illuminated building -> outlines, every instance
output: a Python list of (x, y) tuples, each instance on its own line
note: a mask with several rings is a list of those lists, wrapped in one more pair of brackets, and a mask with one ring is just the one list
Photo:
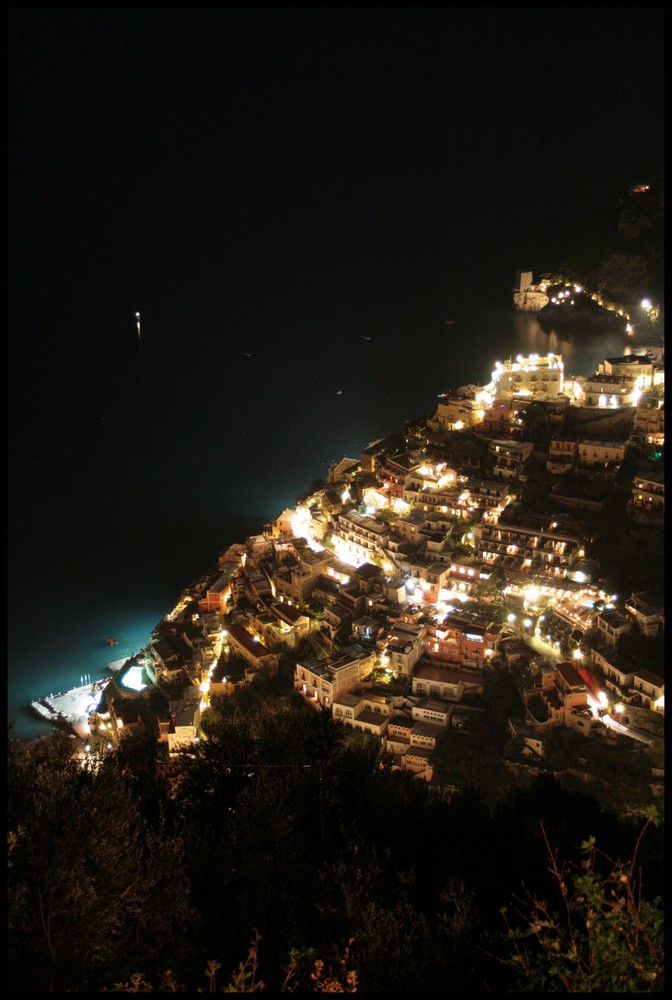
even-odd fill
[(663, 527), (665, 519), (665, 495), (664, 474), (656, 470), (645, 475), (639, 474), (635, 476), (631, 489), (631, 497), (626, 506), (628, 517), (633, 521), (637, 523)]
[(332, 706), (335, 699), (359, 686), (365, 678), (369, 676), (376, 662), (378, 653), (371, 651), (367, 651), (356, 643), (344, 649), (338, 654), (328, 657), (324, 660), (318, 660), (314, 657), (308, 657), (297, 663), (294, 672), (294, 688), (308, 700), (327, 707)]
[(661, 594), (656, 591), (644, 591), (631, 594), (625, 602), (625, 611), (632, 616), (637, 623), (642, 633), (648, 638), (654, 638), (664, 627), (665, 618), (664, 611), (664, 603)]
[(643, 442), (660, 447), (664, 447), (665, 435), (664, 430), (665, 426), (664, 417), (665, 412), (663, 400), (645, 397), (640, 399), (636, 408), (633, 432)]
[(562, 356), (550, 353), (546, 355), (533, 354), (527, 357), (518, 355), (515, 361), (510, 359), (504, 362), (496, 361), (492, 376), (492, 391), (495, 399), (519, 396), (532, 398), (539, 397), (550, 399), (557, 398), (564, 390), (564, 367)]
[(564, 579), (568, 574), (573, 563), (584, 556), (586, 548), (593, 536), (587, 525), (565, 518), (561, 520), (556, 517), (513, 513), (508, 507), (500, 516), (497, 522), (482, 521), (474, 528), (474, 544), (478, 560), (510, 570)]

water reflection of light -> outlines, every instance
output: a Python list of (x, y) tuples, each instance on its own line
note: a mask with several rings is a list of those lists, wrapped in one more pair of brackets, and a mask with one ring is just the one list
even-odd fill
[(587, 375), (595, 372), (599, 363), (606, 357), (620, 356), (630, 352), (626, 346), (628, 338), (624, 328), (589, 338), (574, 337), (571, 332), (564, 333), (561, 338), (555, 329), (545, 333), (534, 314), (516, 313), (513, 324), (514, 342), (511, 352), (512, 357), (519, 352), (526, 356), (536, 351), (543, 357), (550, 352), (562, 355), (565, 372), (572, 371), (577, 375)]

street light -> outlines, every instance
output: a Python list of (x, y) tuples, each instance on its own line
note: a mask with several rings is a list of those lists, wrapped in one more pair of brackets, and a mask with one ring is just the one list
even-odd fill
[[(643, 338), (654, 340), (664, 346), (665, 340), (663, 335), (651, 331), (651, 326), (658, 323), (659, 308), (655, 307), (650, 309), (645, 318), (637, 322), (633, 323), (628, 322), (626, 326), (626, 332), (628, 336), (633, 337), (637, 334)], [(646, 325), (647, 329), (643, 331), (637, 329)]]
[(652, 324), (657, 324), (659, 320), (661, 309), (660, 305), (654, 305), (648, 297), (646, 297), (641, 300), (640, 306), (645, 311), (647, 320)]

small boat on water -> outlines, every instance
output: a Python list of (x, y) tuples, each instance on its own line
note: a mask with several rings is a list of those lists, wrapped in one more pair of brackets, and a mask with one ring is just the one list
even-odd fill
[(110, 647), (117, 646), (118, 644), (118, 640), (113, 637), (107, 637), (105, 640), (105, 644)]

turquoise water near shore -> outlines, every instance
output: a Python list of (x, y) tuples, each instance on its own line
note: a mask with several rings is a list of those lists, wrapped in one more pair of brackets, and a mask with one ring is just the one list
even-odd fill
[[(91, 608), (83, 608), (76, 621), (59, 622), (59, 612), (46, 616), (40, 631), (15, 644), (13, 651), (16, 661), (26, 664), (26, 673), (18, 674), (14, 671), (9, 675), (8, 696), (12, 709), (16, 735), (23, 739), (31, 739), (50, 731), (49, 723), (40, 719), (30, 708), (30, 702), (52, 694), (64, 692), (79, 685), (81, 677), (88, 674), (92, 681), (111, 677), (111, 672), (105, 668), (111, 661), (129, 656), (147, 644), (151, 630), (162, 615), (157, 604), (155, 616), (146, 607), (139, 607), (135, 613), (130, 609), (118, 609), (112, 614)], [(112, 648), (105, 646), (100, 636), (112, 633), (119, 639), (119, 646)]]

